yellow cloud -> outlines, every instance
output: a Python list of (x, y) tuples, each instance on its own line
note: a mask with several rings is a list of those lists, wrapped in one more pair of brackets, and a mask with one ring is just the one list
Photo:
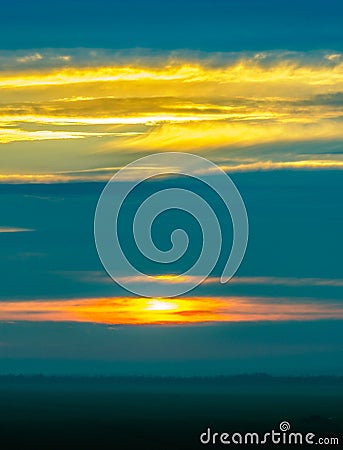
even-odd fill
[[(0, 131), (0, 144), (4, 144), (12, 142), (31, 141), (60, 140), (81, 139), (90, 137), (113, 136), (119, 136), (123, 137), (141, 134), (136, 132), (132, 133), (128, 132), (118, 133), (105, 132), (107, 133), (96, 132), (78, 131), (80, 132), (61, 130), (63, 131), (44, 130), (30, 131), (17, 128), (2, 128)], [(56, 123), (64, 125), (69, 122), (60, 121)], [(50, 123), (57, 124), (52, 120), (44, 123)]]
[[(195, 151), (222, 148), (228, 149), (233, 146), (244, 146), (275, 142), (282, 142), (324, 141), (328, 139), (343, 139), (343, 128), (339, 121), (313, 121), (313, 123), (307, 123), (310, 118), (293, 117), (290, 123), (290, 115), (286, 121), (282, 119), (265, 121), (226, 121), (203, 121), (199, 123), (172, 123), (162, 124), (143, 135), (120, 143), (122, 148), (154, 151), (163, 150), (182, 150)], [(109, 149), (113, 148), (113, 144), (109, 143), (105, 145)], [(256, 156), (252, 153), (252, 157)]]
[[(326, 141), (343, 141), (342, 113), (343, 63), (339, 54), (327, 53), (310, 60), (301, 55), (290, 60), (282, 59), (283, 55), (260, 55), (235, 57), (235, 61), (224, 55), (217, 61), (211, 56), (195, 59), (159, 58), (111, 64), (109, 58), (91, 66), (77, 65), (75, 55), (51, 55), (41, 51), (14, 57), (15, 64), (12, 70), (0, 70), (0, 144), (12, 144), (2, 149), (3, 176), (39, 179), (49, 176), (53, 179), (68, 179), (74, 175), (60, 173), (68, 167), (77, 171), (92, 167), (116, 166), (123, 162), (122, 151), (149, 153), (164, 150), (202, 152), (220, 152), (220, 161), (230, 170), (251, 170), (283, 168), (342, 168), (342, 158), (330, 155), (325, 146)], [(279, 144), (313, 142), (321, 143), (326, 158), (319, 158), (314, 153), (304, 159), (297, 147), (288, 154)], [(42, 149), (36, 141), (56, 141), (47, 146), (41, 172), (36, 174), (34, 169), (23, 170), (22, 152), (32, 155), (31, 161), (41, 157)], [(266, 144), (273, 144), (273, 150), (264, 154), (260, 148)], [(65, 141), (74, 141), (66, 152)], [(89, 177), (98, 176), (95, 171), (89, 173)], [(60, 150), (63, 154), (63, 161), (58, 156)]]
[[(0, 89), (18, 89), (26, 87), (74, 84), (100, 83), (124, 81), (126, 82), (137, 81), (143, 82), (160, 81), (166, 82), (175, 81), (188, 84), (193, 83), (239, 84), (284, 83), (288, 85), (298, 83), (319, 86), (342, 85), (343, 63), (339, 62), (334, 66), (318, 65), (314, 67), (308, 66), (303, 66), (299, 63), (285, 62), (277, 63), (273, 66), (265, 66), (249, 60), (219, 67), (210, 67), (205, 61), (197, 63), (180, 63), (168, 64), (161, 67), (127, 66), (77, 67), (56, 69), (24, 73), (4, 74), (0, 75)], [(21, 59), (30, 60), (43, 58), (38, 53)], [(336, 60), (331, 57), (330, 61)]]

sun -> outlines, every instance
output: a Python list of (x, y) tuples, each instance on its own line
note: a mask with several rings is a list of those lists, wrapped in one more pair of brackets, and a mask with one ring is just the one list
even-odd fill
[(146, 308), (146, 310), (157, 311), (163, 311), (174, 310), (178, 307), (176, 303), (157, 299), (152, 299), (152, 300), (148, 302), (148, 304)]

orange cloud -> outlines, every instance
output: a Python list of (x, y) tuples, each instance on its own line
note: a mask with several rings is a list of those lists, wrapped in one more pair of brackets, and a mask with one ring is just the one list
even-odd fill
[(42, 301), (13, 301), (1, 302), (0, 321), (64, 321), (130, 325), (157, 324), (186, 324), (210, 322), (218, 322), (300, 320), (308, 320), (330, 318), (343, 318), (343, 305), (333, 302), (320, 303), (303, 299), (291, 302), (284, 299), (270, 299), (243, 297), (196, 297), (168, 300), (163, 299), (129, 298), (102, 298)]

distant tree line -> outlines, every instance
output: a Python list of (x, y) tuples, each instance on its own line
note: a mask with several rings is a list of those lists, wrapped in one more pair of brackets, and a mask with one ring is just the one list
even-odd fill
[(64, 375), (48, 375), (38, 374), (34, 375), (14, 374), (0, 375), (0, 384), (13, 383), (21, 383), (25, 384), (36, 383), (42, 383), (46, 384), (61, 383), (91, 384), (95, 383), (106, 384), (126, 384), (130, 383), (135, 384), (162, 384), (205, 385), (229, 385), (242, 383), (251, 385), (256, 384), (309, 384), (343, 384), (343, 376), (330, 376), (326, 375), (318, 376), (276, 376), (265, 373), (258, 373), (244, 374), (233, 375), (211, 376), (172, 377), (168, 376), (124, 376), (102, 375), (93, 376)]

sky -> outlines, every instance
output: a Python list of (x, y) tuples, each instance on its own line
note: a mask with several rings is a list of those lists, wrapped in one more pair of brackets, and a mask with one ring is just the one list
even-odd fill
[[(199, 2), (118, 2), (62, 1), (48, 5), (40, 1), (4, 3), (0, 21), (0, 373), (46, 373), (190, 375), (217, 375), (247, 372), (266, 372), (276, 374), (342, 374), (343, 269), (342, 146), (343, 66), (342, 5), (340, 1), (294, 2), (203, 0)], [(231, 176), (240, 192), (247, 209), (250, 233), (246, 255), (236, 275), (226, 285), (219, 282), (232, 240), (232, 228), (225, 228), (224, 252), (208, 278), (194, 290), (173, 299), (138, 297), (122, 288), (108, 276), (97, 255), (93, 233), (94, 210), (105, 183), (121, 168), (140, 157), (167, 151), (192, 153), (210, 159)], [(168, 188), (197, 189), (188, 178), (167, 177), (142, 183), (135, 199), (130, 199), (121, 220), (121, 236), (127, 253), (142, 272), (155, 275), (155, 286), (193, 281), (179, 275), (195, 263), (201, 244), (201, 231), (191, 217), (162, 215), (151, 230), (158, 247), (165, 251), (170, 247), (170, 235), (177, 225), (189, 232), (190, 246), (184, 258), (171, 265), (153, 264), (138, 254), (131, 231), (132, 214), (147, 195)], [(212, 205), (220, 219), (226, 220), (220, 199), (202, 185), (198, 194)], [(144, 285), (147, 279), (137, 277), (131, 282)], [(131, 178), (140, 178), (143, 168)]]

